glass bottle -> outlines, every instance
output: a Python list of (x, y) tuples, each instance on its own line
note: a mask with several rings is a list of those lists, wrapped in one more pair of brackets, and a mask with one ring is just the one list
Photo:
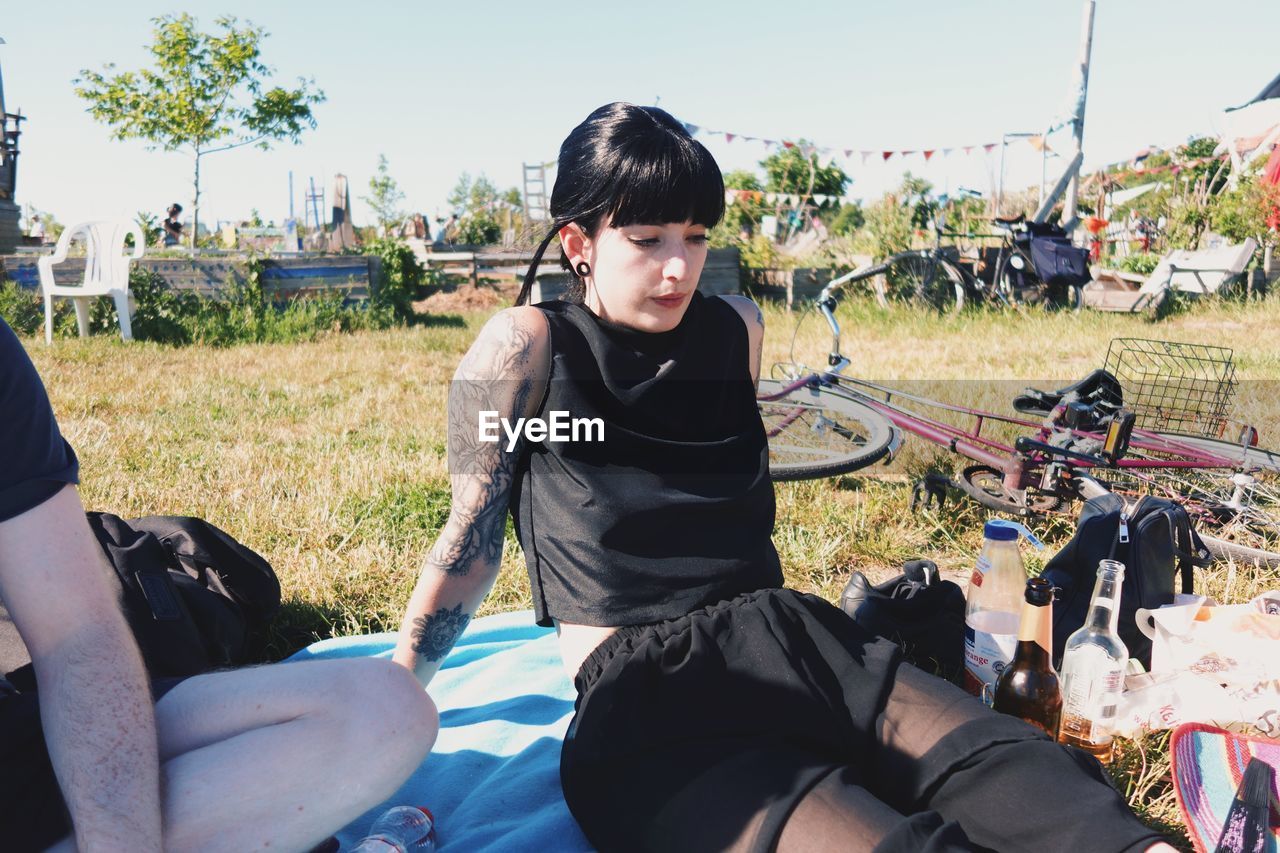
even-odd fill
[(1062, 718), (1058, 735), (1059, 742), (1084, 749), (1104, 763), (1110, 762), (1118, 701), (1123, 688), (1123, 678), (1129, 652), (1118, 634), (1119, 607), (1125, 566), (1118, 561), (1104, 560), (1099, 563), (1096, 582), (1085, 624), (1069, 637), (1064, 648), (1061, 677), (1063, 698)]
[(1057, 674), (1052, 665), (1052, 613), (1053, 587), (1047, 579), (1037, 577), (1027, 580), (1018, 634), (1018, 642), (1012, 660), (996, 680), (992, 707), (997, 711), (1016, 716), (1046, 731), (1051, 737), (1057, 734), (1062, 705), (1062, 695)]

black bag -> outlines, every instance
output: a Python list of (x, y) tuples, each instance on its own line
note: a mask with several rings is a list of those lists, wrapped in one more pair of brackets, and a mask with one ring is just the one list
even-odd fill
[[(151, 678), (192, 676), (213, 669), (248, 663), (252, 635), (264, 631), (280, 607), (281, 590), (273, 569), (262, 557), (202, 518), (150, 516), (125, 521), (112, 514), (91, 512), (86, 517), (111, 566), (120, 603), (141, 651)], [(29, 664), (8, 677), (20, 690), (33, 688)]]
[(963, 657), (965, 616), (965, 595), (958, 585), (948, 580), (940, 580), (936, 564), (927, 560), (913, 560), (904, 564), (904, 573), (874, 587), (862, 573), (855, 571), (841, 595), (840, 607), (867, 631), (893, 641), (902, 647), (907, 660), (925, 671), (959, 684), (964, 667)]
[(1118, 631), (1131, 656), (1150, 668), (1151, 642), (1137, 627), (1134, 615), (1139, 608), (1157, 608), (1174, 602), (1175, 578), (1180, 578), (1177, 592), (1192, 593), (1195, 565), (1208, 565), (1208, 554), (1185, 509), (1173, 500), (1146, 495), (1126, 510), (1126, 503), (1121, 496), (1109, 493), (1088, 500), (1083, 507), (1074, 536), (1048, 563), (1041, 575), (1057, 588), (1054, 605), (1054, 658), (1060, 660), (1067, 637), (1084, 624), (1095, 584), (1098, 563), (1106, 558), (1124, 562)]
[(1052, 287), (1067, 287), (1087, 284), (1092, 279), (1088, 266), (1088, 253), (1083, 249), (1076, 247), (1065, 236), (1033, 236), (1030, 240), (1029, 252), (1038, 277), (1043, 283)]

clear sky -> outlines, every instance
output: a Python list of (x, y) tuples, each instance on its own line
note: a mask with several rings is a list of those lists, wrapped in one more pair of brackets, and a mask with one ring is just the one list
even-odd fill
[[(311, 76), (328, 97), (301, 144), (214, 154), (203, 163), (202, 221), (247, 218), (251, 207), (277, 222), (289, 212), (288, 172), (295, 173), (295, 208), (301, 217), (303, 181), (328, 185), (338, 171), (350, 177), (354, 196), (362, 195), (382, 153), (412, 208), (435, 216), (461, 172), (484, 173), (502, 187), (520, 185), (522, 161), (553, 160), (563, 136), (595, 106), (614, 100), (661, 105), (688, 123), (776, 140), (806, 138), (822, 146), (874, 151), (939, 148), (997, 141), (1004, 132), (1043, 130), (1064, 108), (1080, 44), (1081, 0), (810, 0), (782, 3), (645, 0), (568, 3), (370, 0), (226, 1), (184, 6), (146, 0), (32, 2), (3, 0), (0, 57), (7, 106), (26, 113), (17, 200), (53, 212), (63, 223), (153, 211), (190, 199), (191, 163), (182, 154), (147, 151), (141, 141), (115, 142), (85, 112), (70, 82), (82, 68), (136, 68), (146, 63), (152, 16), (187, 10), (208, 26), (222, 12), (249, 19), (269, 31), (262, 56), (284, 82)], [(1123, 159), (1149, 144), (1172, 145), (1215, 130), (1220, 109), (1247, 101), (1280, 71), (1280, 3), (1275, 0), (1098, 0), (1085, 137), (1086, 166)], [(874, 198), (908, 169), (944, 187), (967, 186), (989, 192), (997, 160), (979, 155), (866, 161), (856, 154), (841, 164), (854, 179), (849, 195)], [(761, 145), (701, 136), (724, 169), (751, 168), (767, 153)], [(1041, 157), (1024, 143), (1009, 149), (1009, 185), (1038, 183)], [(366, 207), (355, 199), (355, 222), (367, 222)], [(1070, 141), (1061, 133), (1049, 141), (1062, 149)]]

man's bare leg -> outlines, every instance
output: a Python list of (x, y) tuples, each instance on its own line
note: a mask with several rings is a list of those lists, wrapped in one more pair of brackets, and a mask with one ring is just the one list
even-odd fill
[[(230, 851), (306, 851), (393, 793), (422, 762), (439, 731), (437, 709), (410, 672), (386, 660), (360, 659), (279, 664), (197, 676), (176, 686), (155, 705), (163, 786), (164, 847), (169, 850)], [(73, 849), (68, 838), (58, 849)]]

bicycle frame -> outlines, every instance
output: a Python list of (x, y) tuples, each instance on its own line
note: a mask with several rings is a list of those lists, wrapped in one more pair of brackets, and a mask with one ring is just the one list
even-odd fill
[[(833, 348), (828, 357), (829, 369), (822, 373), (814, 373), (788, 381), (778, 393), (759, 397), (765, 401), (776, 401), (804, 387), (824, 388), (876, 410), (896, 427), (1002, 473), (1005, 490), (1020, 494), (1030, 487), (1061, 494), (1066, 481), (1085, 475), (1092, 469), (1128, 470), (1139, 475), (1144, 471), (1163, 469), (1239, 469), (1236, 460), (1149, 430), (1133, 429), (1129, 447), (1140, 452), (1163, 454), (1172, 458), (1121, 458), (1113, 460), (1046, 444), (1052, 438), (1072, 437), (1102, 442), (1102, 433), (1066, 427), (1057, 420), (1063, 407), (1059, 406), (1049, 417), (1040, 422), (934, 400), (863, 380), (846, 377), (842, 372), (851, 362), (839, 353), (840, 327), (834, 316), (835, 299), (830, 292), (854, 274), (832, 281), (818, 297), (817, 305), (833, 332)], [(968, 430), (920, 413), (893, 401), (895, 397), (972, 418), (972, 425)], [(1033, 436), (1023, 436), (1012, 447), (981, 434), (985, 425), (994, 422), (1034, 430)], [(805, 410), (798, 408), (783, 420), (783, 429)], [(1073, 482), (1069, 495), (1078, 494)], [(851, 386), (870, 389), (874, 394)]]

